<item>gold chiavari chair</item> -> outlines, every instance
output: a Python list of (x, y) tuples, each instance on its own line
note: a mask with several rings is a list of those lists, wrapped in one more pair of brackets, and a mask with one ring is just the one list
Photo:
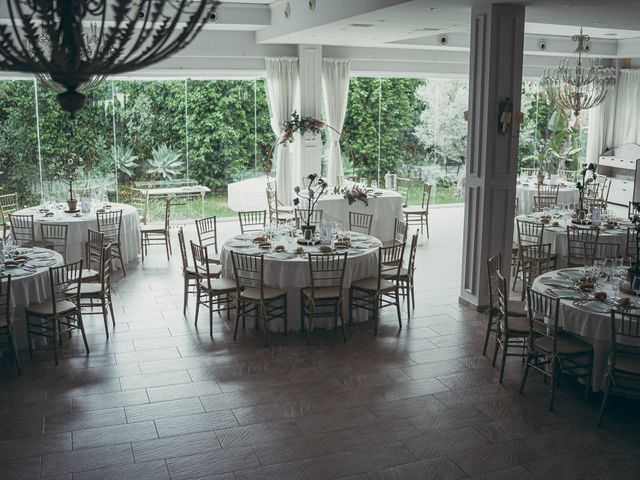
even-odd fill
[(209, 260), (214, 263), (219, 263), (217, 224), (217, 216), (213, 216), (198, 220), (195, 221), (198, 238), (198, 242), (201, 247), (207, 248)]
[(40, 223), (41, 231), (41, 235), (43, 243), (51, 246), (53, 250), (61, 254), (66, 261), (68, 228), (68, 224), (62, 224)]
[(411, 309), (412, 307), (415, 311), (415, 281), (414, 283), (416, 265), (415, 264), (418, 241), (418, 233), (417, 232), (412, 237), (408, 261), (406, 267), (401, 267), (399, 275), (397, 279), (400, 295), (407, 299), (407, 318), (410, 319)]
[[(486, 355), (486, 352), (491, 333), (498, 333), (498, 324), (501, 314), (498, 295), (499, 279), (497, 274), (502, 271), (503, 266), (502, 259), (502, 252), (498, 253), (487, 260), (488, 283), (489, 303), (489, 307), (487, 311), (487, 328), (485, 333), (485, 337), (483, 349), (483, 355)], [(507, 308), (510, 317), (526, 317), (525, 302), (512, 301), (508, 301)]]
[(10, 194), (0, 195), (0, 215), (3, 226), (3, 239), (6, 238), (11, 228), (9, 216), (14, 213), (18, 210), (18, 202), (17, 193)]
[(524, 370), (519, 390), (523, 393), (530, 368), (533, 368), (548, 378), (551, 392), (550, 397), (549, 410), (553, 412), (555, 391), (560, 373), (572, 375), (583, 380), (585, 384), (585, 396), (587, 396), (591, 385), (593, 347), (579, 339), (563, 333), (558, 327), (560, 299), (530, 290), (527, 291), (528, 299), (527, 309), (529, 322), (529, 333), (527, 343), (527, 353)]
[(542, 196), (538, 195), (534, 197), (534, 212), (542, 212), (549, 209), (554, 206), (557, 202), (557, 197), (549, 196)]
[(634, 225), (630, 227), (627, 227), (626, 237), (625, 252), (625, 256), (630, 257), (633, 263), (637, 261), (637, 254), (636, 245), (637, 237), (638, 233)]
[(403, 208), (408, 206), (408, 199), (409, 193), (412, 183), (411, 179), (406, 178), (402, 178), (398, 177), (396, 181), (396, 191), (401, 195), (403, 202)]
[(620, 246), (618, 243), (598, 241), (594, 246), (589, 242), (585, 242), (583, 249), (585, 257), (584, 262), (585, 265), (592, 265), (595, 259), (620, 258)]
[(172, 249), (170, 235), (171, 200), (172, 199), (167, 198), (165, 201), (165, 206), (164, 221), (162, 226), (148, 225), (141, 225), (140, 229), (141, 239), (141, 251), (142, 261), (144, 262), (145, 255), (148, 255), (148, 246), (159, 245), (164, 245), (166, 250), (167, 260), (170, 260), (170, 256), (172, 253)]
[(84, 264), (86, 268), (82, 270), (81, 274), (83, 281), (97, 281), (99, 278), (100, 265), (102, 265), (102, 258), (103, 248), (105, 244), (105, 238), (104, 234), (95, 230), (88, 229), (88, 240), (85, 244), (85, 262)]
[(274, 320), (282, 319), (284, 323), (284, 331), (286, 336), (288, 331), (287, 318), (287, 294), (285, 290), (264, 286), (264, 256), (244, 254), (231, 251), (234, 274), (236, 281), (236, 315), (234, 329), (234, 341), (237, 340), (238, 327), (241, 317), (244, 325), (246, 316), (254, 316), (258, 322), (262, 318), (265, 347), (268, 347), (268, 337), (269, 323)]
[[(111, 281), (112, 265), (111, 244), (109, 243), (102, 248), (100, 269), (98, 282), (82, 282), (80, 289), (80, 305), (83, 309), (85, 315), (90, 314), (102, 314), (105, 328), (106, 337), (109, 338), (108, 316), (110, 312), (113, 327), (115, 327), (115, 318), (112, 300), (112, 292)], [(98, 312), (93, 310), (99, 306)]]
[(104, 234), (104, 241), (111, 243), (112, 253), (112, 257), (118, 260), (124, 276), (126, 276), (126, 272), (122, 256), (121, 242), (122, 209), (117, 211), (96, 212), (97, 222), (97, 228), (99, 232)]
[(420, 206), (404, 206), (403, 211), (407, 225), (419, 225), (422, 234), (424, 234), (424, 230), (426, 226), (427, 239), (429, 236), (429, 209), (432, 185), (423, 182), (422, 200)]
[(144, 189), (132, 189), (132, 200), (131, 204), (135, 207), (138, 213), (139, 218), (139, 222), (144, 225), (148, 224), (149, 208), (149, 195), (148, 190)]
[(640, 315), (624, 310), (613, 309), (611, 313), (610, 328), (610, 350), (605, 381), (604, 393), (598, 418), (598, 426), (601, 426), (610, 394), (632, 398), (640, 398)]
[(183, 293), (184, 297), (183, 302), (183, 315), (186, 315), (186, 310), (187, 310), (189, 294), (192, 293), (196, 293), (197, 279), (195, 267), (189, 265), (183, 229), (181, 226), (178, 231), (178, 238), (182, 263), (182, 272), (184, 284), (183, 285)]
[(238, 212), (238, 215), (242, 234), (253, 232), (259, 232), (263, 231), (266, 225), (266, 216), (267, 218), (266, 210), (262, 210), (258, 211), (250, 211)]
[(5, 345), (7, 346), (10, 361), (15, 361), (18, 374), (21, 375), (22, 373), (14, 340), (14, 332), (13, 309), (11, 303), (11, 283), (12, 277), (9, 275), (0, 281), (0, 346)]
[(294, 215), (293, 208), (289, 206), (286, 206), (278, 200), (276, 182), (267, 182), (266, 193), (269, 211), (269, 222), (288, 222), (294, 220)]
[(567, 253), (566, 264), (568, 267), (585, 266), (585, 258), (593, 258), (595, 252), (591, 251), (585, 251), (585, 246), (594, 248), (598, 241), (600, 232), (599, 228), (585, 228), (574, 226), (567, 226)]
[(550, 271), (554, 268), (550, 253), (551, 247), (550, 243), (539, 245), (524, 245), (519, 250), (520, 265), (522, 269), (523, 285), (523, 291), (521, 299), (524, 301), (526, 290), (531, 287), (534, 280), (539, 276)]
[(407, 241), (408, 227), (407, 223), (395, 217), (394, 221), (393, 238), (392, 242), (387, 243), (389, 244), (400, 243), (404, 243)]
[(349, 211), (349, 230), (352, 231), (362, 233), (369, 235), (371, 234), (371, 229), (373, 218), (373, 214), (368, 214)]
[(349, 306), (350, 314), (350, 323), (352, 323), (354, 310), (360, 308), (372, 312), (374, 324), (374, 335), (377, 335), (380, 309), (390, 306), (396, 306), (399, 328), (402, 329), (399, 295), (400, 297), (398, 280), (405, 247), (405, 243), (384, 247), (379, 247), (378, 258), (378, 271), (377, 276), (356, 281), (352, 283), (350, 290)]
[(303, 327), (305, 318), (309, 318), (309, 323), (307, 337), (307, 344), (309, 344), (315, 318), (328, 317), (333, 318), (337, 330), (339, 318), (342, 326), (343, 339), (346, 343), (346, 334), (343, 310), (343, 291), (344, 277), (347, 258), (347, 253), (341, 254), (313, 254), (309, 253), (308, 256), (310, 277), (311, 281), (310, 287), (306, 287), (301, 290), (301, 322)]

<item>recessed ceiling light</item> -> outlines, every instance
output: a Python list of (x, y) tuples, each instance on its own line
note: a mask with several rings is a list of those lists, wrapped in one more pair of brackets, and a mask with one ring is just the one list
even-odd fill
[(459, 25), (455, 24), (451, 24), (452, 27), (456, 27)]
[(379, 19), (378, 22), (382, 23), (388, 21), (385, 19)]
[(369, 28), (374, 26), (373, 24), (355, 23), (351, 24), (349, 26), (357, 28)]
[(564, 4), (565, 8), (575, 8), (578, 6), (575, 4), (565, 4), (565, 6)]
[(595, 24), (597, 25), (601, 25), (605, 23), (604, 21), (596, 21)]
[(439, 9), (436, 7), (429, 7), (428, 10), (431, 11), (436, 11)]
[(606, 36), (617, 36), (617, 33), (609, 32), (610, 33), (605, 33)]

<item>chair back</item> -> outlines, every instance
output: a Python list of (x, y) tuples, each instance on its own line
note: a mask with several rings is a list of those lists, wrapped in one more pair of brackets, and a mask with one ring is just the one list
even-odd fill
[(122, 210), (117, 211), (96, 212), (97, 220), (97, 227), (99, 232), (104, 234), (104, 238), (118, 245), (120, 241), (120, 237), (122, 218)]
[(212, 276), (210, 270), (210, 263), (208, 252), (208, 248), (193, 242), (190, 243), (194, 265), (194, 268), (198, 284), (205, 287), (210, 291), (212, 288)]
[(489, 297), (489, 307), (495, 311), (499, 311), (498, 294), (498, 273), (502, 271), (502, 252), (499, 252), (487, 260), (488, 287)]
[(427, 183), (423, 183), (422, 200), (422, 209), (429, 211), (428, 210), (430, 202), (431, 193), (432, 189), (432, 185)]
[(251, 232), (259, 232), (265, 229), (266, 223), (266, 210), (261, 210), (257, 211), (250, 211), (238, 212), (239, 222), (240, 220), (241, 233), (243, 234)]
[(371, 234), (371, 227), (373, 218), (372, 214), (361, 213), (350, 211), (349, 214), (349, 230), (352, 231), (362, 233), (369, 235)]
[(406, 207), (408, 204), (408, 200), (409, 192), (412, 183), (410, 179), (406, 178), (402, 178), (398, 177), (396, 181), (396, 190), (401, 196), (403, 200), (403, 207)]
[(139, 220), (142, 224), (147, 224), (149, 211), (148, 212), (149, 204), (149, 194), (147, 189), (132, 189), (132, 200), (131, 202), (138, 212)]
[(53, 250), (61, 254), (64, 259), (66, 259), (66, 254), (68, 230), (68, 224), (62, 224), (40, 223), (42, 241), (53, 246)]
[(321, 254), (315, 254), (309, 253), (308, 256), (310, 272), (312, 297), (316, 288), (329, 287), (337, 287), (341, 298), (347, 257), (347, 253)]
[(164, 224), (164, 228), (167, 233), (168, 233), (170, 229), (171, 205), (171, 199), (166, 197), (165, 204)]
[[(585, 258), (593, 258), (595, 246), (598, 242), (600, 230), (597, 228), (593, 229), (589, 228), (572, 228), (571, 226), (567, 226), (567, 263), (569, 266), (574, 265), (584, 265)], [(593, 249), (586, 252), (585, 247)]]
[[(315, 209), (308, 220), (310, 225), (316, 226), (317, 229), (322, 223), (323, 213), (323, 209)], [(306, 221), (307, 212), (301, 212), (297, 207), (294, 211), (296, 228), (300, 228)]]
[(577, 176), (577, 170), (558, 169), (558, 175), (560, 179), (564, 179), (570, 182), (572, 182), (576, 180)]
[(266, 192), (268, 207), (269, 218), (270, 222), (272, 222), (277, 219), (277, 209), (275, 195), (274, 191), (267, 188)]
[(183, 274), (187, 272), (188, 266), (188, 259), (183, 229), (184, 228), (180, 227), (177, 234), (178, 238), (181, 256)]
[(103, 294), (109, 294), (111, 287), (112, 265), (112, 248), (111, 243), (107, 243), (102, 249), (101, 257), (100, 280)]
[(416, 233), (412, 237), (410, 248), (409, 258), (407, 264), (407, 272), (409, 277), (410, 283), (413, 283), (413, 279), (416, 267), (415, 263), (417, 252), (419, 234), (417, 230)]
[(545, 227), (545, 224), (518, 219), (516, 221), (518, 240), (519, 246), (526, 245), (538, 245), (542, 244)]
[(557, 339), (560, 299), (537, 292), (529, 288), (527, 291), (527, 311), (529, 323), (529, 338), (530, 346), (534, 338), (547, 337), (551, 339), (552, 346), (551, 355), (555, 356), (557, 352)]
[(554, 268), (551, 258), (551, 243), (547, 243), (540, 245), (524, 245), (520, 247), (518, 252), (524, 278), (525, 289), (530, 287), (534, 279), (541, 275), (550, 271)]
[(88, 231), (88, 240), (86, 246), (85, 258), (86, 262), (86, 269), (93, 269), (95, 265), (95, 270), (99, 271), (100, 266), (102, 263), (102, 256), (105, 240), (105, 236), (103, 233), (90, 229)]
[(598, 241), (594, 246), (590, 242), (586, 242), (583, 248), (585, 257), (584, 258), (585, 265), (591, 265), (597, 259), (616, 258), (620, 257), (620, 245), (617, 243), (602, 242)]
[(506, 279), (499, 269), (495, 273), (497, 289), (497, 304), (502, 331), (508, 331), (509, 327), (509, 320), (508, 303), (509, 293)]
[(554, 197), (554, 200), (557, 200), (557, 198), (559, 191), (559, 185), (540, 185), (540, 184), (537, 186), (538, 196), (547, 196)]
[(630, 257), (633, 262), (637, 262), (637, 252), (636, 247), (637, 243), (637, 237), (638, 233), (635, 226), (627, 227), (626, 237), (626, 241), (625, 256)]
[(34, 241), (34, 219), (33, 215), (22, 215), (10, 214), (9, 216), (13, 238), (16, 245), (22, 245)]
[(210, 217), (195, 221), (200, 246), (209, 248), (209, 250), (212, 246), (216, 254), (218, 253), (217, 234), (217, 220), (216, 216)]
[[(636, 361), (640, 362), (640, 315), (623, 310), (613, 309), (611, 312), (611, 319), (610, 326), (611, 330), (610, 339), (611, 344), (610, 361), (613, 368), (615, 368), (616, 361), (619, 354), (623, 354), (626, 358), (630, 357)], [(635, 395), (640, 394), (639, 390), (635, 388)], [(636, 373), (634, 378), (638, 379), (640, 374)]]
[(10, 194), (0, 195), (0, 214), (2, 218), (2, 222), (5, 223), (8, 221), (8, 216), (18, 210), (18, 204), (17, 193)]
[(378, 258), (378, 264), (377, 289), (380, 290), (381, 281), (385, 278), (399, 278), (404, 255), (405, 243), (395, 244), (384, 247), (379, 247)]
[(543, 195), (534, 196), (534, 212), (541, 212), (547, 210), (556, 205), (557, 201), (557, 196)]
[(76, 262), (70, 263), (63, 265), (49, 268), (50, 286), (51, 297), (53, 309), (53, 315), (57, 315), (57, 302), (64, 300), (70, 301), (79, 307), (80, 303), (80, 291), (82, 279), (81, 274), (83, 266), (83, 259)]
[(520, 171), (520, 175), (521, 177), (525, 177), (532, 178), (537, 176), (538, 169), (536, 168), (522, 168)]
[(8, 327), (11, 327), (12, 319), (12, 313), (13, 311), (11, 303), (11, 276), (10, 274), (5, 278), (0, 281), (0, 325)]
[(394, 233), (393, 237), (394, 239), (394, 243), (401, 243), (406, 242), (407, 239), (408, 227), (407, 223), (395, 217), (394, 222)]
[(264, 298), (263, 292), (264, 286), (264, 254), (245, 254), (232, 251), (232, 262), (238, 291), (247, 288), (252, 288), (259, 289), (261, 299)]

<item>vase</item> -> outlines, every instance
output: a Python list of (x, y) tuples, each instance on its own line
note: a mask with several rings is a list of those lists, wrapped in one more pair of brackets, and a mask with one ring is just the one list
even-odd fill
[(538, 185), (543, 185), (545, 177), (545, 175), (543, 174), (538, 174), (537, 177), (537, 181)]
[(315, 225), (304, 225), (300, 228), (302, 228), (303, 236), (304, 240), (309, 241), (311, 241), (313, 237), (315, 230)]
[(73, 212), (74, 212), (77, 210), (77, 206), (78, 200), (76, 199), (70, 199), (66, 202), (68, 206), (68, 211)]

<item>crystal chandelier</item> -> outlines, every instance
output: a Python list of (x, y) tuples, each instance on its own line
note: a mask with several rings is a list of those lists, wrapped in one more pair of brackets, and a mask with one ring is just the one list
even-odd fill
[(578, 44), (572, 57), (562, 59), (557, 67), (553, 69), (546, 69), (540, 83), (550, 97), (555, 99), (559, 105), (574, 112), (575, 116), (579, 115), (580, 111), (592, 108), (603, 102), (608, 92), (616, 83), (616, 69), (602, 66), (599, 61), (588, 57), (590, 36), (583, 34), (582, 28), (579, 35), (575, 35), (571, 38)]
[[(83, 92), (93, 88), (108, 75), (124, 73), (144, 68), (164, 60), (190, 43), (201, 30), (208, 19), (213, 18), (219, 2), (212, 0), (7, 0), (10, 23), (0, 25), (0, 70), (34, 74), (41, 82), (59, 91), (58, 98), (61, 107), (72, 114), (81, 109), (86, 101)], [(83, 25), (89, 24), (92, 29), (88, 34), (84, 32)]]

